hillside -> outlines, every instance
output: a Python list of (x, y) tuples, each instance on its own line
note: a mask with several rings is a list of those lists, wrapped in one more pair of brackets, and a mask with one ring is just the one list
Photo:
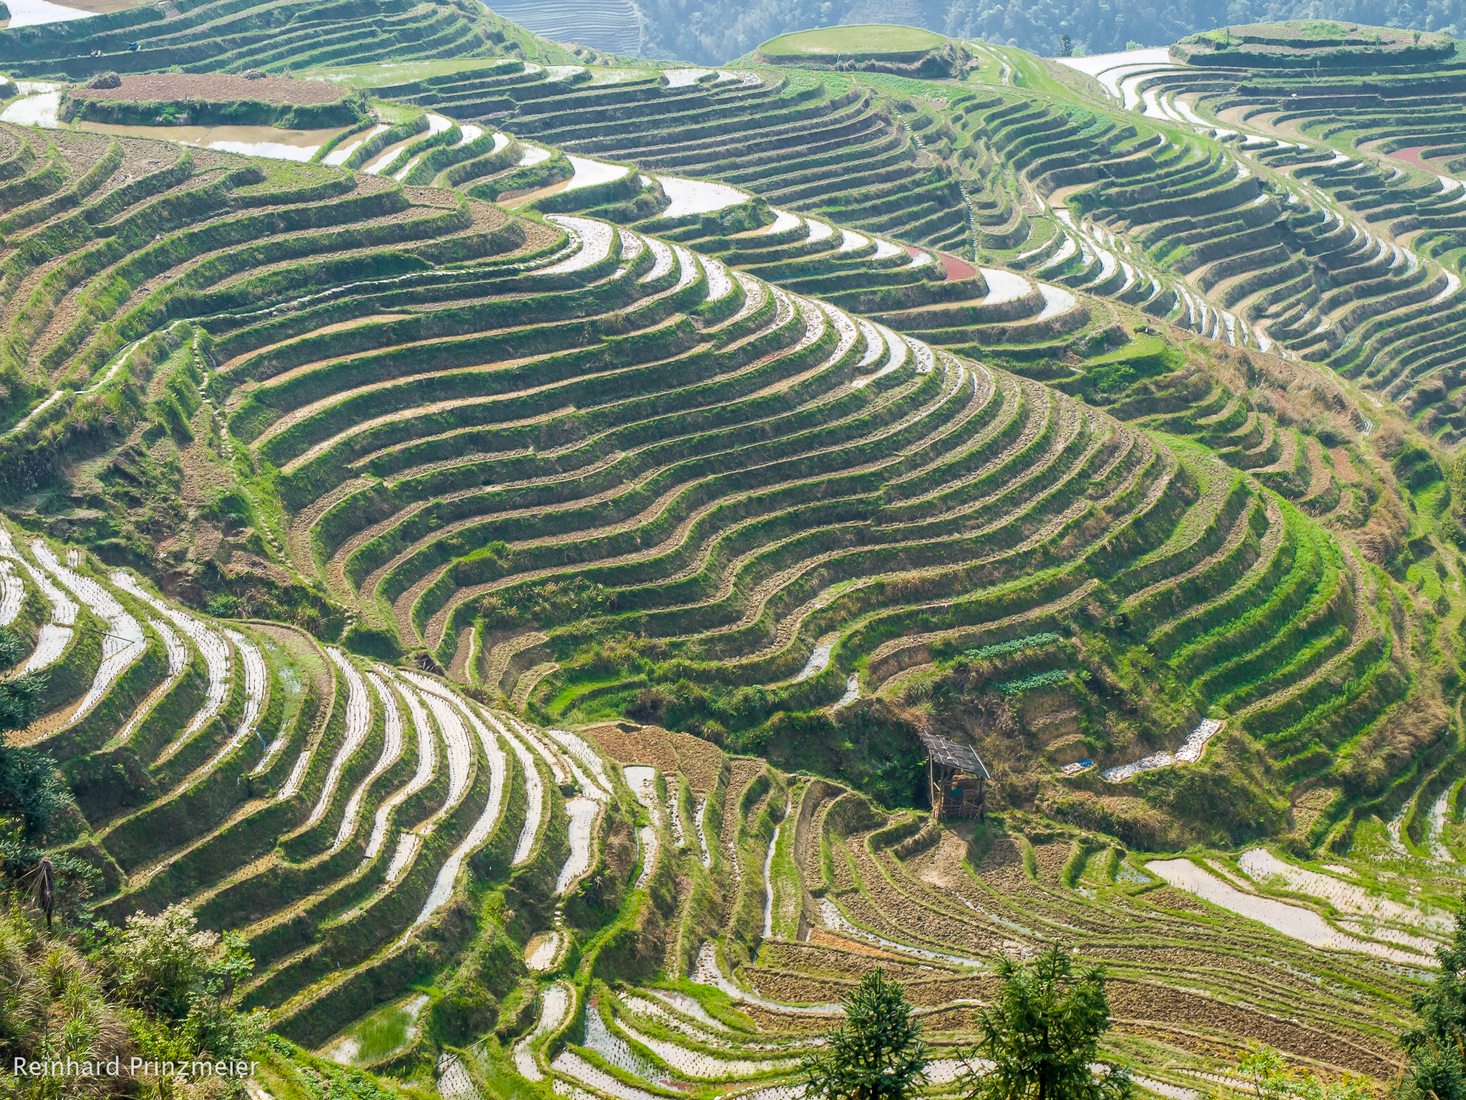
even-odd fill
[(531, 5), (518, 0), (504, 0), (492, 9), (555, 41), (651, 58), (678, 58), (712, 66), (743, 55), (769, 39), (808, 28), (858, 24), (892, 23), (924, 28), (957, 38), (1018, 47), (1043, 56), (1057, 56), (1067, 44), (1075, 53), (1092, 55), (1148, 46), (1165, 46), (1193, 33), (1235, 22), (1265, 23), (1289, 20), (1337, 20), (1459, 36), (1466, 34), (1466, 15), (1459, 0), (1438, 3), (1418, 0), (1387, 4), (1374, 0), (1327, 3), (1309, 0), (1235, 0), (1223, 7), (1200, 0), (1145, 0), (1122, 4), (1002, 0), (836, 0), (820, 3), (765, 0), (733, 4), (725, 0), (699, 0), (690, 4), (659, 0), (609, 0), (593, 3), (558, 0)]
[[(1409, 692), (1410, 611), (1385, 574), (1326, 544), (1307, 518), (1201, 452), (1171, 449), (1059, 394), (741, 275), (689, 251), (572, 214), (534, 221), (371, 175), (250, 163), (207, 152), (177, 154), (136, 175), (157, 146), (79, 135), (56, 148), (76, 159), (40, 161), (26, 132), (10, 129), (11, 157), (46, 172), (51, 193), (86, 187), (81, 206), (14, 239), (11, 354), (49, 372), (0, 438), (6, 484), (40, 519), (145, 561), (153, 538), (207, 591), (224, 582), (236, 603), (286, 615), (384, 658), (412, 652), (502, 700), (558, 718), (633, 712), (757, 744), (788, 714), (851, 702), (973, 647), (1062, 631), (1069, 641), (1024, 653), (1028, 671), (1060, 677), (1085, 708), (1089, 676), (1133, 693), (1148, 722), (1099, 715), (1079, 727), (1103, 764), (1145, 754), (1152, 721), (1176, 737), (1218, 707), (1300, 774), (1350, 775), (1355, 761), (1321, 746), (1381, 746), (1358, 735)], [(56, 260), (21, 245), (67, 232), (66, 280), (39, 278)], [(884, 762), (880, 790), (902, 799), (915, 779)], [(129, 222), (156, 240), (123, 256), (113, 251)], [(375, 278), (341, 280), (364, 249), (374, 249)], [(46, 465), (73, 447), (100, 453), (74, 470)], [(782, 750), (807, 763), (820, 722)], [(858, 777), (876, 765), (861, 754), (826, 766)], [(173, 501), (186, 500), (196, 518), (181, 523)], [(1229, 654), (1214, 671), (1203, 654)]]
[[(1442, 930), (1440, 910), (1453, 888), (1436, 831), (1389, 857), (1396, 874), (1409, 868), (1418, 900), (1390, 908), (1364, 929), (1350, 917), (1379, 873), (1367, 859), (1319, 872), (1251, 848), (1229, 879), (1253, 884), (1230, 899), (1243, 915), (1285, 882), (1291, 919), (1274, 931), (1200, 911), (1185, 891), (1208, 893), (1223, 863), (1136, 859), (1096, 835), (1024, 822), (952, 834), (914, 813), (891, 814), (836, 783), (783, 773), (752, 757), (729, 757), (700, 739), (629, 723), (546, 729), (480, 704), (435, 676), (353, 656), (290, 627), (216, 619), (178, 606), (133, 574), (8, 526), (0, 540), (4, 626), (35, 640), (23, 667), (53, 674), (46, 717), (19, 740), (55, 751), (77, 795), (79, 812), (65, 845), (104, 871), (103, 915), (186, 901), (204, 921), (239, 924), (254, 965), (243, 1004), (267, 1006), (277, 1031), (345, 1063), (430, 1073), (432, 1044), (492, 1036), (437, 1065), (442, 1078), (492, 1091), (511, 1074), (611, 1093), (676, 1088), (714, 1095), (727, 1080), (778, 1086), (839, 993), (876, 962), (908, 981), (938, 1044), (937, 1074), (953, 1070), (968, 1016), (957, 1004), (984, 992), (984, 953), (1036, 949), (1058, 928), (1080, 931), (1074, 946), (1112, 965), (1123, 1019), (1115, 1049), (1154, 1068), (1147, 1087), (1180, 1089), (1217, 1065), (1216, 1040), (1265, 1039), (1291, 1054), (1377, 1077), (1392, 1072), (1390, 1045), (1339, 989), (1363, 989), (1396, 1000)], [(341, 1071), (279, 1043), (257, 1074), (269, 1095), (321, 1095)], [(1194, 988), (1199, 965), (1233, 1004), (1223, 1017)], [(1290, 1023), (1280, 1028), (1270, 998), (1288, 989)]]
[[(21, 639), (10, 683), (41, 672), (42, 714), (8, 739), (51, 754), (77, 805), (44, 846), (95, 870), (94, 912), (113, 921), (186, 903), (206, 928), (239, 931), (255, 965), (237, 993), (275, 1032), (250, 1090), (271, 1097), (795, 1096), (798, 1064), (858, 976), (877, 962), (907, 986), (935, 1046), (933, 1093), (950, 1093), (999, 954), (1024, 959), (1055, 939), (1109, 968), (1116, 1025), (1108, 1041), (1147, 1095), (1196, 1100), (1256, 1041), (1324, 1074), (1361, 1073), (1382, 1089), (1401, 1065), (1396, 1038), (1448, 932), (1460, 855), (1463, 472), (1459, 59), (1449, 38), (1322, 23), (1233, 26), (1159, 49), (1051, 62), (1003, 45), (865, 27), (795, 33), (723, 68), (642, 65), (557, 46), (473, 5), (241, 5), (204, 0), (0, 31), (0, 259), (0, 627)], [(984, 822), (933, 820), (923, 737), (974, 746), (991, 768)]]

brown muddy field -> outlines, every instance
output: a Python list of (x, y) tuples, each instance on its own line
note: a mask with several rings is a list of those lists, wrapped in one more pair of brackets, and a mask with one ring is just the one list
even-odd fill
[(70, 91), (72, 98), (113, 101), (156, 102), (183, 101), (227, 102), (250, 101), (274, 105), (313, 106), (338, 102), (351, 94), (349, 90), (330, 82), (269, 76), (249, 80), (242, 75), (217, 74), (155, 73), (123, 75), (121, 86), (116, 88), (75, 88)]

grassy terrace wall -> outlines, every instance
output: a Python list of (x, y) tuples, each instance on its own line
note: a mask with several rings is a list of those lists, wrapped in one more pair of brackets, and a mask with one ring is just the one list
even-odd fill
[[(551, 80), (512, 61), (485, 68), (385, 86), (381, 93), (471, 118), (509, 114), (516, 131), (553, 107), (553, 136), (578, 148), (683, 173), (738, 179), (756, 200), (690, 220), (658, 216), (668, 203), (658, 179), (630, 174), (603, 188), (568, 190), (539, 200), (540, 209), (575, 209), (662, 235), (801, 293), (813, 294), (957, 353), (985, 357), (1118, 409), (1159, 406), (1163, 389), (1173, 401), (1177, 429), (1191, 415), (1204, 424), (1183, 429), (1206, 440), (1239, 468), (1268, 471), (1268, 482), (1323, 517), (1344, 511), (1351, 527), (1364, 521), (1373, 487), (1325, 472), (1323, 487), (1296, 475), (1303, 468), (1323, 469), (1318, 441), (1296, 441), (1266, 407), (1254, 406), (1264, 436), (1247, 444), (1228, 437), (1235, 424), (1207, 422), (1197, 399), (1224, 399), (1224, 390), (1202, 381), (1202, 372), (1159, 369), (1171, 378), (1128, 395), (1118, 381), (1131, 367), (1103, 368), (1099, 385), (1088, 381), (1078, 360), (1126, 356), (1113, 312), (1093, 310), (1083, 298), (1052, 308), (1058, 292), (1030, 284), (1027, 294), (991, 293), (984, 276), (960, 260), (915, 249), (910, 260), (888, 239), (860, 233), (856, 226), (917, 240), (940, 240), (959, 254), (969, 246), (950, 234), (950, 186), (937, 175), (818, 206), (858, 161), (862, 181), (901, 171), (903, 153), (864, 121), (864, 106), (833, 136), (810, 147), (806, 128), (762, 126), (739, 138), (741, 149), (767, 149), (768, 168), (755, 171), (747, 154), (736, 164), (680, 156), (689, 133), (723, 134), (720, 100), (742, 99), (744, 112), (757, 105), (736, 71), (674, 86), (635, 69), (604, 81), (593, 67)], [(1054, 108), (986, 92), (956, 94), (946, 109), (965, 129), (986, 116), (1005, 125), (1002, 172), (1019, 170), (1047, 189), (1114, 181), (1109, 188), (1084, 188), (1072, 201), (1089, 216), (1104, 218), (1116, 209), (1168, 226), (1151, 247), (1233, 307), (1271, 279), (1286, 283), (1310, 307), (1320, 300), (1298, 276), (1322, 277), (1277, 241), (1278, 207), (1254, 180), (1240, 179), (1224, 158), (1093, 111)], [(1036, 249), (1023, 238), (1035, 228), (1017, 221), (1002, 262), (1069, 286), (1082, 287), (1240, 346), (1250, 339), (1216, 311), (1198, 310), (1171, 287), (1079, 253), (1061, 266), (1053, 243)], [(512, 141), (497, 152), (458, 162), (440, 179), (486, 199), (551, 183), (571, 173), (559, 152), (535, 168), (512, 167), (518, 154)], [(946, 156), (953, 132), (936, 114), (896, 94), (853, 103), (886, 102), (893, 116)], [(1421, 277), (1398, 289), (1386, 277), (1375, 286), (1401, 300), (1429, 297)], [(797, 75), (782, 98), (814, 104), (807, 75)], [(1091, 156), (1096, 145), (1113, 151), (1102, 170)], [(819, 208), (822, 217), (792, 217), (791, 209)], [(628, 127), (644, 129), (633, 145), (623, 145)], [(1354, 306), (1359, 312), (1377, 308), (1372, 296)], [(963, 197), (974, 205), (986, 199), (969, 190)], [(790, 206), (764, 208), (769, 196)]]
[[(1450, 896), (1449, 876), (1415, 856), (1396, 856), (1416, 874), (1421, 892), (1392, 897), (1391, 917), (1325, 953), (1276, 927), (1191, 899), (1185, 887), (1167, 886), (1179, 861), (1152, 861), (1093, 834), (1006, 821), (959, 832), (912, 813), (887, 813), (839, 784), (782, 775), (756, 760), (734, 756), (716, 770), (684, 750), (690, 738), (658, 728), (617, 722), (583, 731), (613, 769), (650, 774), (640, 852), (656, 866), (621, 909), (667, 956), (661, 980), (597, 981), (572, 956), (536, 974), (541, 1023), (511, 1044), (516, 1071), (559, 1088), (667, 1089), (708, 1097), (732, 1084), (774, 1087), (795, 1081), (800, 1058), (862, 975), (876, 964), (901, 981), (924, 1023), (938, 1073), (956, 1072), (974, 1021), (957, 1003), (991, 997), (990, 959), (1038, 947), (1060, 929), (1084, 959), (1105, 963), (1117, 1012), (1110, 1054), (1129, 1060), (1157, 1092), (1227, 1066), (1232, 1051), (1263, 1035), (1288, 1056), (1384, 1080), (1396, 1072), (1392, 1037), (1399, 1006), (1420, 975), (1413, 920), (1424, 900)], [(1360, 881), (1372, 881), (1367, 859), (1337, 859), (1325, 873), (1256, 848), (1241, 859), (1210, 853), (1196, 856), (1195, 878), (1226, 878), (1240, 897), (1270, 896), (1342, 930), (1366, 899)], [(657, 883), (671, 873), (681, 882), (670, 916), (650, 920), (667, 902)], [(1435, 925), (1418, 946), (1444, 933)]]
[[(343, 169), (260, 163), (140, 142), (0, 128), (0, 285), (8, 308), (5, 365), (31, 379), (0, 429), (0, 475), (13, 499), (67, 501), (71, 530), (104, 532), (108, 558), (138, 557), (147, 530), (114, 520), (122, 492), (176, 493), (206, 519), (237, 596), (267, 582), (307, 631), (187, 610), (133, 574), (5, 524), (0, 584), (21, 586), (14, 622), (53, 677), (44, 720), (22, 737), (58, 752), (86, 819), (69, 843), (99, 865), (110, 915), (187, 900), (211, 923), (240, 922), (259, 967), (244, 991), (289, 1036), (319, 1047), (367, 1011), (429, 986), (432, 1041), (496, 1033), (466, 1063), (579, 1087), (677, 1082), (701, 1098), (732, 1082), (781, 1083), (808, 1041), (745, 996), (822, 1007), (879, 952), (912, 989), (946, 1058), (971, 1040), (963, 1003), (991, 993), (977, 962), (1063, 934), (1114, 969), (1120, 1046), (1178, 1088), (1256, 1038), (1325, 1067), (1384, 1077), (1419, 952), (1392, 927), (1337, 921), (1357, 945), (1326, 952), (1197, 905), (1118, 846), (1289, 831), (1298, 845), (1369, 834), (1372, 813), (1444, 789), (1451, 755), (1418, 664), (1439, 615), (1307, 513), (1342, 508), (1340, 481), (1313, 471), (1360, 454), (1284, 425), (1091, 299), (1059, 310), (1051, 279), (1121, 291), (1122, 273), (1077, 253), (1031, 279), (892, 244), (919, 202), (939, 209), (952, 182), (936, 164), (910, 203), (830, 174), (831, 147), (865, 135), (897, 178), (911, 134), (869, 90), (840, 80), (695, 86), (546, 79), (516, 62), (401, 85), (418, 104), (455, 96), (485, 122), (498, 96), (584, 152), (645, 106), (658, 173), (702, 170), (742, 116), (771, 112), (751, 173), (828, 213), (786, 218), (762, 201), (727, 217), (675, 224), (636, 171), (599, 188), (546, 192), (557, 213), (516, 216), (454, 194)], [(1200, 142), (1155, 146), (1142, 124), (986, 95), (960, 106), (975, 142), (1006, 143), (1034, 181), (1088, 187), (1074, 212), (1131, 209), (1151, 248), (1214, 289), (1250, 272), (1267, 191)], [(900, 796), (919, 758), (887, 703), (931, 704), (948, 674), (987, 684), (1019, 714), (1039, 811), (1077, 826), (947, 833), (837, 785), (715, 753), (708, 740), (749, 747)], [(391, 134), (432, 170), (491, 187), (519, 167), (517, 140), (420, 137), (423, 121)], [(1320, 256), (1422, 309), (1419, 281), (1400, 286), (1348, 232), (1266, 208)], [(1085, 754), (1107, 767), (1170, 751), (1205, 717), (1224, 723), (1200, 759), (1111, 784), (1097, 770), (1062, 779), (1053, 766)], [(631, 737), (626, 714), (705, 735)], [(1277, 329), (1310, 334), (1274, 281)], [(642, 984), (657, 973), (699, 981), (662, 1000)], [(1128, 167), (1088, 179), (1087, 143)], [(1317, 286), (1301, 293), (1345, 312), (1361, 304)], [(1429, 457), (1401, 452), (1398, 470), (1428, 479)], [(1436, 831), (1411, 804), (1412, 844)], [(1112, 401), (1127, 424), (1079, 400)]]
[[(491, 119), (517, 136), (543, 139), (572, 152), (637, 163), (642, 169), (720, 179), (757, 191), (764, 199), (931, 245), (965, 248), (968, 233), (959, 187), (939, 165), (927, 163), (905, 128), (868, 91), (857, 89), (847, 78), (799, 73), (777, 79), (752, 76), (671, 86), (649, 73), (602, 85), (589, 77), (555, 80), (507, 66), (383, 86), (380, 93), (466, 120)], [(828, 168), (842, 152), (870, 160), (859, 182)]]
[[(1038, 947), (1060, 927), (1084, 958), (1110, 966), (1111, 994), (1123, 1008), (1112, 1037), (1116, 1052), (1169, 1083), (1226, 1067), (1217, 1045), (1265, 1041), (1325, 1067), (1384, 1078), (1393, 1072), (1391, 1039), (1437, 924), (1414, 908), (1421, 893), (1438, 905), (1455, 889), (1450, 874), (1420, 873), (1418, 893), (1387, 903), (1366, 926), (1348, 919), (1371, 864), (1332, 854), (1330, 900), (1277, 856), (1266, 876), (1244, 860), (1229, 881), (1315, 912), (1342, 937), (1338, 950), (1320, 952), (1287, 932), (1187, 901), (1139, 857), (1090, 832), (991, 821), (974, 833), (945, 831), (920, 814), (887, 812), (835, 782), (783, 775), (757, 759), (726, 756), (703, 740), (629, 722), (544, 730), (476, 703), (439, 678), (325, 648), (301, 631), (257, 621), (220, 621), (164, 599), (142, 579), (6, 523), (0, 526), (0, 612), (62, 684), (41, 721), (18, 736), (53, 753), (77, 780), (83, 820), (69, 848), (100, 865), (112, 915), (188, 900), (208, 923), (240, 923), (258, 966), (245, 997), (270, 1010), (277, 1029), (311, 1047), (369, 1034), (354, 1021), (427, 988), (422, 1024), (376, 1064), (427, 1081), (441, 1045), (468, 1026), (503, 1029), (467, 1066), (473, 1079), (550, 1078), (568, 1084), (677, 1080), (688, 1094), (709, 1097), (729, 1082), (778, 1084), (791, 1078), (810, 1035), (793, 1022), (823, 1015), (875, 959), (905, 982), (944, 1063), (971, 1043), (970, 1017), (955, 1004), (989, 995), (983, 963), (995, 953)], [(1236, 478), (1198, 480), (1193, 517), (1136, 562), (1133, 580), (1115, 582), (1135, 607), (1186, 548), (1224, 550), (1238, 528), (1253, 554), (1293, 560), (1267, 571), (1281, 577), (1329, 545), (1306, 520), (1264, 523)], [(305, 1053), (274, 1049), (259, 1074), (272, 1087), (322, 1073)], [(122, 771), (132, 778), (120, 803), (83, 778)], [(1173, 640), (1208, 637), (1201, 623), (1168, 631)], [(69, 623), (73, 640), (58, 649), (44, 632)], [(769, 1006), (810, 1005), (796, 1015)]]

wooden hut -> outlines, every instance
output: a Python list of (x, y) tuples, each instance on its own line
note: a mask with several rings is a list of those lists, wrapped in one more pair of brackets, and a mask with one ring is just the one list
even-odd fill
[(973, 748), (933, 734), (920, 734), (920, 739), (927, 751), (930, 797), (933, 815), (938, 818), (984, 818), (985, 785), (992, 775)]

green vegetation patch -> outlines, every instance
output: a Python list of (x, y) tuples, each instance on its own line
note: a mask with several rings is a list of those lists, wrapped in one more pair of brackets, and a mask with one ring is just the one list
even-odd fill
[(934, 77), (954, 75), (958, 71), (963, 53), (954, 42), (933, 31), (905, 26), (880, 24), (862, 24), (796, 32), (775, 38), (759, 47), (754, 56), (756, 60), (775, 64), (890, 72), (911, 77)]
[(838, 55), (871, 56), (911, 55), (938, 49), (947, 41), (943, 35), (925, 29), (891, 24), (863, 24), (802, 31), (780, 36), (765, 43), (758, 48), (758, 53), (770, 60)]
[(1187, 63), (1198, 65), (1277, 67), (1304, 65), (1334, 68), (1384, 64), (1416, 64), (1438, 61), (1455, 55), (1456, 45), (1447, 35), (1326, 20), (1306, 20), (1219, 28), (1186, 37), (1173, 48), (1173, 54)]

